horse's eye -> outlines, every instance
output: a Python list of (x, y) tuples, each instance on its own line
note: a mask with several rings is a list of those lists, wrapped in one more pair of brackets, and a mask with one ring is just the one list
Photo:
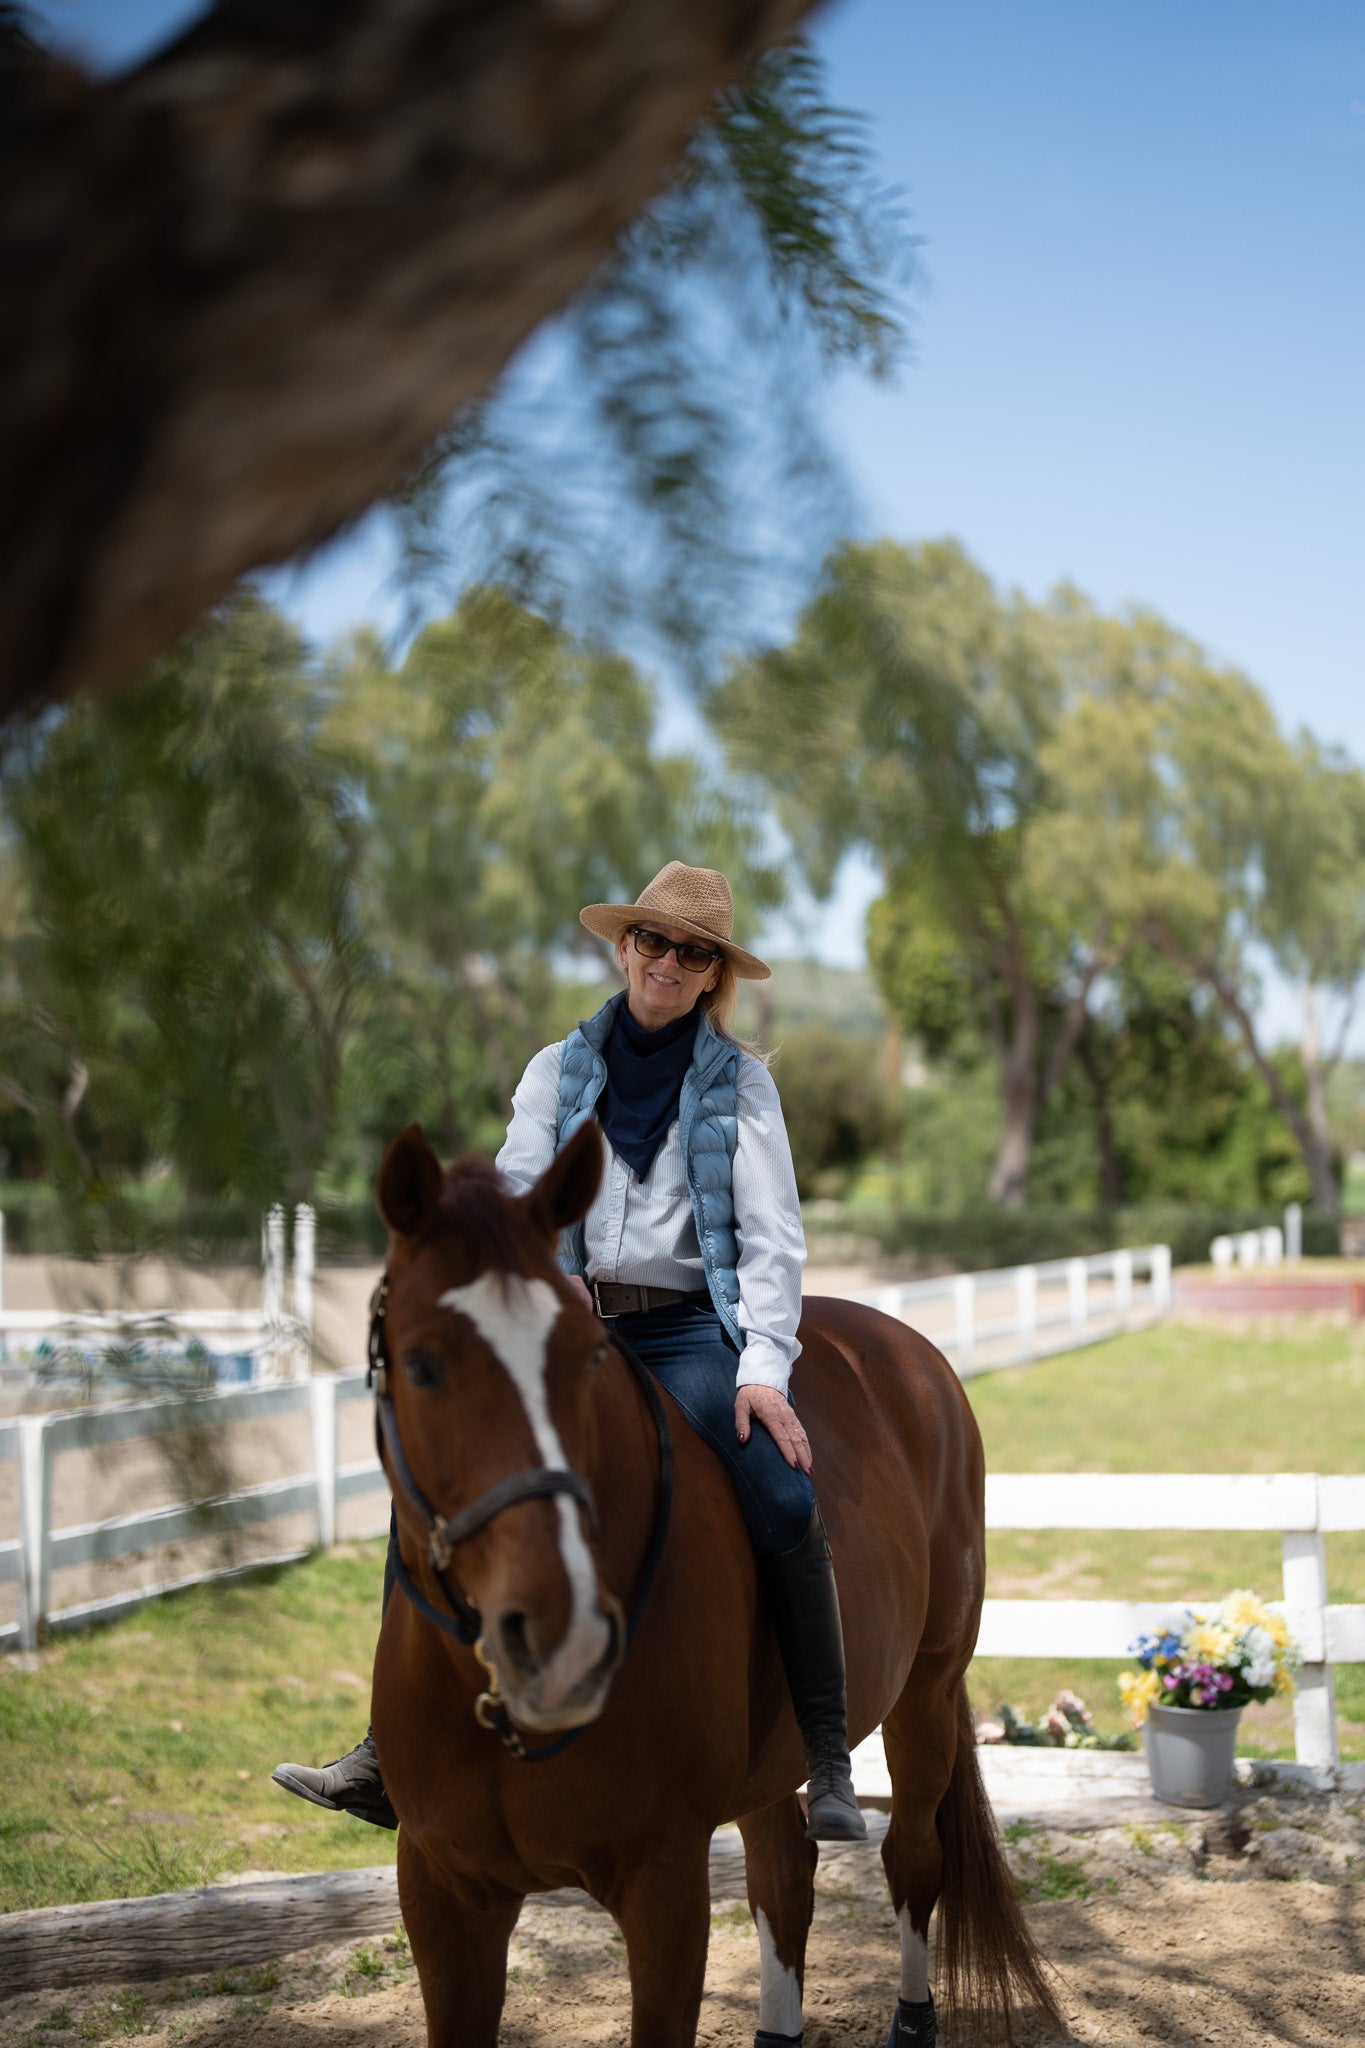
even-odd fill
[(606, 1358), (610, 1349), (610, 1344), (606, 1339), (596, 1345), (590, 1354), (587, 1363), (590, 1371), (595, 1371)]
[(412, 1384), (420, 1388), (432, 1388), (440, 1385), (444, 1376), (443, 1360), (431, 1350), (417, 1349), (405, 1354), (403, 1362), (406, 1374)]

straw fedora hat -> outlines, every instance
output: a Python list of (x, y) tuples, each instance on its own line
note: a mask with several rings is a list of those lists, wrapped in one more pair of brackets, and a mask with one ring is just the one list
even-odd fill
[(769, 979), (772, 970), (762, 960), (733, 943), (730, 936), (734, 920), (733, 897), (727, 880), (720, 872), (675, 861), (668, 863), (644, 889), (633, 905), (593, 904), (580, 911), (580, 923), (593, 934), (614, 944), (631, 926), (656, 920), (680, 929), (722, 950), (741, 979)]

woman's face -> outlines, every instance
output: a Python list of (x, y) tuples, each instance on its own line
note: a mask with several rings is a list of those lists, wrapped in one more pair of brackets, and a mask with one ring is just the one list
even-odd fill
[[(718, 961), (702, 974), (693, 974), (680, 967), (673, 952), (658, 960), (648, 960), (637, 951), (629, 931), (618, 943), (618, 959), (627, 983), (627, 1005), (634, 1020), (647, 1030), (656, 1030), (680, 1018), (694, 1007), (702, 995), (715, 987), (721, 973)], [(641, 926), (675, 942), (701, 943), (694, 934), (666, 922), (642, 915)]]

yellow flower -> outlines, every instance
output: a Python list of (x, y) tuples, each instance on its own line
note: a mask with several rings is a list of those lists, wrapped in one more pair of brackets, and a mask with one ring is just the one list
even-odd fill
[(1161, 1683), (1156, 1671), (1124, 1671), (1118, 1680), (1122, 1703), (1134, 1727), (1140, 1727), (1146, 1720), (1149, 1706), (1163, 1693)]
[(1275, 1692), (1283, 1696), (1290, 1696), (1296, 1691), (1295, 1682), (1288, 1669), (1281, 1667), (1275, 1671), (1273, 1683)]
[(1190, 1633), (1187, 1640), (1190, 1655), (1215, 1666), (1226, 1662), (1231, 1653), (1235, 1638), (1235, 1632), (1225, 1627), (1209, 1622), (1200, 1622)]
[(1272, 1619), (1260, 1599), (1248, 1589), (1236, 1589), (1221, 1602), (1221, 1616), (1224, 1624), (1236, 1632), (1255, 1625), (1270, 1628)]
[(1261, 1624), (1266, 1630), (1277, 1648), (1287, 1648), (1290, 1642), (1290, 1635), (1287, 1623), (1283, 1615), (1267, 1612)]

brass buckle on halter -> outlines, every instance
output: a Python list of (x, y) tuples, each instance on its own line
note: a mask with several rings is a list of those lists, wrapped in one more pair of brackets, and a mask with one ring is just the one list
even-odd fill
[(445, 1518), (437, 1515), (434, 1519), (429, 1536), (429, 1552), (432, 1563), (436, 1570), (442, 1572), (448, 1567), (453, 1551), (453, 1546), (449, 1539), (449, 1525)]
[(473, 1646), (474, 1655), (489, 1677), (489, 1687), (477, 1697), (474, 1710), (476, 1721), (489, 1732), (495, 1733), (514, 1757), (524, 1759), (527, 1753), (525, 1744), (511, 1720), (501, 1693), (496, 1667), (484, 1649), (480, 1638)]

